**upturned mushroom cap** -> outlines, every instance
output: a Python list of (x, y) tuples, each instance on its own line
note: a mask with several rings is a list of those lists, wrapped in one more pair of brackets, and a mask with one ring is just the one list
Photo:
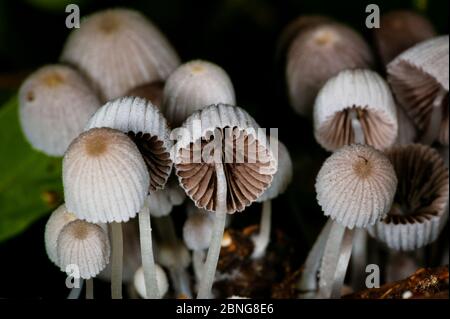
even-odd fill
[[(277, 197), (277, 196), (285, 191), (292, 179), (293, 171), (293, 167), (291, 158), (287, 149), (285, 145), (281, 141), (277, 140), (275, 144), (278, 146), (278, 150), (273, 154), (277, 154), (277, 160), (278, 166), (277, 171), (274, 176), (271, 184), (257, 200), (257, 202), (263, 202)], [(271, 138), (271, 146), (273, 140)]]
[(380, 28), (374, 28), (374, 34), (375, 44), (382, 61), (385, 66), (398, 55), (416, 44), (433, 37), (436, 35), (436, 31), (429, 20), (423, 16), (415, 12), (407, 10), (398, 10), (396, 11), (392, 11), (382, 15), (380, 21)]
[(360, 123), (364, 134), (365, 143), (378, 149), (382, 149), (390, 146), (394, 143), (397, 136), (398, 125), (397, 121), (396, 106), (387, 84), (377, 73), (369, 70), (357, 69), (359, 70), (345, 70), (327, 81), (318, 94), (314, 107), (314, 128), (316, 140), (327, 150), (333, 151), (345, 145), (355, 143), (355, 137), (353, 129), (351, 112), (355, 112)]
[(431, 123), (433, 105), (441, 94), (444, 94), (439, 102), (442, 108), (442, 121), (438, 140), (444, 144), (448, 145), (448, 102), (449, 80), (449, 36), (447, 35), (433, 38), (422, 42), (407, 50), (394, 59), (387, 67), (388, 76), (388, 80), (392, 87), (393, 92), (400, 104), (423, 135), (428, 130)]
[(235, 95), (232, 83), (226, 72), (219, 66), (210, 62), (199, 60), (195, 60), (186, 63), (178, 67), (169, 77), (164, 88), (164, 113), (172, 127), (178, 127), (193, 113), (209, 105), (221, 103), (235, 105)]
[(59, 265), (62, 271), (66, 271), (67, 265), (77, 265), (80, 273), (80, 277), (84, 279), (90, 279), (100, 273), (106, 266), (109, 262), (110, 252), (110, 245), (107, 233), (101, 226), (80, 220), (76, 220), (69, 223), (63, 228), (58, 238), (57, 250), (58, 254)]
[(52, 156), (62, 156), (73, 139), (80, 134), (89, 118), (100, 106), (100, 102), (94, 91), (90, 87), (84, 78), (74, 70), (66, 66), (60, 65), (48, 65), (31, 74), (22, 85), (19, 91), (20, 120), (23, 131), (27, 139), (34, 148)]
[[(163, 296), (167, 293), (169, 288), (169, 284), (168, 279), (165, 272), (162, 267), (155, 263), (156, 272), (156, 276), (158, 288), (161, 296)], [(136, 291), (141, 298), (146, 299), (147, 297), (146, 291), (144, 273), (142, 265), (134, 275), (134, 287)]]
[(205, 211), (198, 209), (193, 213), (189, 214), (184, 224), (183, 229), (183, 239), (185, 243), (190, 250), (206, 250), (210, 246), (212, 234), (213, 226), (213, 219), (211, 218), (211, 214), (209, 214)]
[(418, 144), (402, 146), (396, 146), (388, 150), (386, 154), (394, 166), (399, 182), (393, 206), (385, 218), (368, 229), (369, 233), (374, 237), (384, 243), (390, 248), (395, 250), (410, 251), (424, 246), (436, 240), (447, 220), (448, 216), (447, 208), (449, 196), (448, 171), (443, 160), (437, 151), (427, 146)]
[(87, 75), (101, 92), (105, 100), (113, 99), (123, 95), (131, 89), (143, 84), (165, 79), (179, 65), (179, 58), (163, 34), (148, 20), (138, 12), (127, 9), (107, 9), (93, 14), (83, 19), (80, 28), (73, 31), (69, 36), (62, 53), (61, 60), (74, 65)]
[(45, 239), (45, 246), (47, 254), (49, 258), (55, 265), (59, 266), (57, 255), (57, 243), (58, 237), (60, 233), (64, 226), (73, 221), (77, 219), (75, 215), (67, 211), (67, 210), (64, 204), (62, 204), (52, 213), (46, 224), (44, 237)]
[(286, 76), (290, 101), (293, 108), (301, 115), (311, 115), (314, 100), (319, 90), (328, 79), (345, 69), (368, 68), (373, 64), (373, 58), (369, 47), (361, 36), (350, 28), (342, 24), (332, 21), (324, 22), (305, 29), (300, 31), (292, 42), (288, 51), (287, 57)]
[(170, 153), (173, 143), (170, 138), (170, 132), (167, 122), (159, 110), (151, 102), (141, 98), (135, 97), (124, 97), (109, 102), (102, 106), (92, 117), (87, 124), (86, 130), (94, 128), (108, 127), (126, 133), (134, 142), (137, 146), (143, 157), (146, 165), (150, 174), (150, 191), (164, 188), (172, 169), (172, 162)]
[(391, 208), (397, 185), (397, 180), (393, 166), (385, 155), (372, 147), (365, 145), (354, 144), (345, 146), (335, 152), (325, 161), (316, 178), (316, 185), (317, 199), (325, 215), (351, 229), (355, 227), (366, 227), (374, 224), (385, 216)]
[(132, 140), (120, 131), (108, 128), (94, 128), (83, 133), (72, 142), (64, 156), (63, 165), (63, 183), (67, 209), (81, 219), (94, 223), (125, 222), (134, 217), (141, 209), (148, 191), (150, 180), (146, 165), (138, 149)]
[(265, 132), (258, 130), (258, 126), (252, 117), (239, 107), (229, 105), (219, 104), (207, 107), (191, 115), (183, 124), (181, 134), (175, 148), (175, 168), (181, 185), (197, 207), (203, 208), (209, 211), (215, 211), (217, 187), (215, 169), (215, 162), (222, 162), (227, 182), (227, 213), (242, 211), (259, 197), (270, 184), (277, 168), (276, 160), (267, 142)]

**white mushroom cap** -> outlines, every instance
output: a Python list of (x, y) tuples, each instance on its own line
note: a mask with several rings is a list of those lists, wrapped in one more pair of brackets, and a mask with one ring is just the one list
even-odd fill
[(84, 279), (90, 279), (100, 273), (106, 266), (109, 262), (110, 254), (110, 244), (108, 236), (104, 229), (100, 225), (92, 224), (81, 220), (77, 220), (69, 223), (63, 228), (58, 238), (57, 248), (59, 265), (62, 271), (66, 272), (66, 267), (70, 265), (77, 265), (80, 273), (80, 277)]
[[(278, 145), (278, 150), (273, 154), (277, 154), (277, 160), (278, 166), (277, 171), (274, 176), (271, 184), (264, 192), (256, 201), (259, 202), (263, 202), (277, 197), (277, 196), (285, 191), (292, 179), (293, 171), (293, 167), (291, 158), (287, 149), (285, 145), (280, 141), (276, 141), (275, 145)], [(273, 141), (271, 138), (271, 145)]]
[(395, 250), (410, 251), (425, 246), (437, 239), (448, 218), (448, 211), (447, 207), (449, 198), (448, 169), (437, 151), (425, 145), (417, 144), (393, 147), (387, 151), (387, 155), (393, 164), (398, 177), (399, 183), (393, 206), (385, 218), (368, 229), (369, 233), (374, 237), (384, 243), (390, 248)]
[(205, 211), (199, 209), (194, 212), (188, 215), (183, 227), (183, 239), (185, 243), (190, 250), (205, 250), (210, 246), (214, 222), (210, 215)]
[(161, 217), (169, 215), (175, 206), (181, 205), (186, 197), (185, 193), (178, 183), (174, 183), (175, 179), (169, 179), (169, 181), (164, 189), (159, 190), (152, 192), (148, 195), (147, 205), (148, 205), (150, 210), (150, 214), (154, 217)]
[[(159, 291), (161, 296), (163, 296), (167, 293), (169, 288), (169, 284), (168, 279), (165, 272), (162, 267), (155, 263), (156, 273), (157, 283)], [(142, 265), (134, 275), (134, 287), (141, 298), (146, 299), (147, 297), (146, 291), (144, 273)]]
[(160, 80), (165, 80), (168, 76), (179, 64), (179, 59), (176, 53), (162, 33), (148, 20), (138, 12), (127, 9), (107, 9), (93, 14), (83, 19), (80, 28), (73, 30), (66, 43), (60, 60), (74, 65), (87, 75), (102, 93), (106, 101), (123, 95), (130, 90), (140, 85)]
[(66, 206), (63, 204), (52, 213), (46, 224), (44, 237), (45, 239), (45, 246), (47, 254), (49, 258), (55, 265), (59, 266), (57, 255), (57, 243), (58, 237), (60, 233), (64, 226), (73, 221), (77, 219), (75, 215), (67, 211)]
[(350, 28), (342, 24), (325, 20), (321, 23), (316, 23), (311, 27), (302, 29), (291, 43), (287, 57), (286, 76), (290, 99), (292, 107), (300, 114), (305, 115), (311, 115), (314, 100), (319, 90), (328, 79), (345, 69), (368, 68), (373, 64), (373, 58), (369, 47), (361, 36)]
[(31, 74), (22, 85), (19, 91), (20, 120), (23, 131), (30, 144), (36, 149), (53, 156), (62, 156), (70, 143), (83, 129), (90, 116), (100, 107), (100, 102), (94, 91), (90, 87), (84, 78), (77, 72), (67, 66), (59, 65), (48, 65)]
[(162, 244), (156, 245), (155, 254), (155, 258), (159, 264), (165, 267), (169, 268), (176, 267), (185, 268), (189, 267), (191, 261), (191, 257), (189, 251), (186, 247), (183, 242), (179, 241), (176, 245)]
[(221, 103), (235, 105), (235, 95), (232, 83), (226, 72), (219, 66), (210, 62), (199, 60), (195, 60), (186, 63), (178, 67), (168, 78), (164, 88), (164, 113), (172, 127), (178, 127), (193, 113), (206, 106)]
[(149, 186), (149, 175), (143, 159), (136, 146), (126, 135), (119, 131), (107, 128), (95, 128), (83, 133), (73, 141), (64, 157), (63, 164), (63, 183), (67, 209), (75, 214), (79, 219), (83, 219), (93, 223), (125, 222), (134, 217), (142, 208)]
[(393, 166), (384, 154), (370, 146), (355, 144), (343, 147), (330, 156), (325, 162), (319, 172), (316, 181), (317, 200), (325, 215), (351, 229), (355, 227), (366, 227), (374, 224), (385, 216), (391, 208), (397, 185), (397, 180)]
[(144, 159), (150, 174), (150, 191), (163, 188), (169, 177), (172, 169), (171, 150), (173, 143), (170, 137), (170, 131), (168, 127), (167, 122), (159, 110), (151, 102), (141, 98), (135, 97), (124, 97), (109, 102), (102, 106), (92, 117), (87, 124), (86, 130), (96, 128), (107, 127), (121, 131), (129, 135), (138, 147)]
[(314, 107), (314, 128), (316, 140), (327, 150), (333, 151), (344, 145), (355, 143), (355, 138), (351, 123), (350, 112), (356, 112), (364, 134), (365, 143), (379, 149), (391, 146), (395, 141), (398, 129), (396, 107), (388, 85), (377, 73), (369, 70), (357, 69), (359, 70), (344, 70), (334, 77), (328, 80), (318, 94)]

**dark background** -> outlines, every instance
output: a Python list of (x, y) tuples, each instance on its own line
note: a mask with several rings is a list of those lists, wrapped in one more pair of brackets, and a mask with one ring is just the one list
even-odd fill
[[(229, 74), (234, 84), (237, 97), (238, 105), (248, 110), (262, 127), (279, 128), (279, 137), (288, 147), (295, 163), (295, 175), (292, 184), (287, 193), (275, 201), (273, 206), (275, 227), (282, 229), (298, 247), (298, 262), (302, 261), (325, 220), (315, 200), (314, 179), (327, 153), (318, 146), (313, 137), (311, 123), (295, 114), (287, 103), (283, 74), (283, 64), (275, 59), (278, 38), (284, 26), (300, 14), (320, 14), (327, 15), (353, 26), (372, 44), (370, 31), (365, 26), (365, 6), (370, 3), (379, 4), (382, 13), (394, 9), (427, 7), (422, 13), (430, 18), (439, 33), (448, 33), (448, 1), (398, 1), (329, 1), (319, 0), (299, 1), (253, 0), (189, 1), (181, 0), (91, 1), (79, 1), (82, 16), (103, 8), (118, 6), (134, 8), (140, 11), (150, 19), (165, 33), (184, 61), (199, 58), (209, 60), (222, 66)], [(0, 0), (0, 104), (14, 94), (27, 74), (42, 65), (56, 62), (69, 31), (65, 26), (64, 2), (70, 3), (78, 1), (36, 0)], [(43, 233), (47, 216), (35, 223), (21, 235), (0, 243), (0, 298), (22, 297), (41, 298), (64, 298), (68, 292), (64, 285), (65, 275), (49, 262), (44, 249)], [(256, 204), (235, 218), (234, 225), (239, 228), (258, 221), (260, 206)], [(177, 220), (182, 219), (183, 212), (179, 209), (173, 213)]]

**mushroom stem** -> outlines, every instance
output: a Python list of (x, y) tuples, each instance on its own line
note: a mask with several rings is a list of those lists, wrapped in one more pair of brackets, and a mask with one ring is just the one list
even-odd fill
[(122, 283), (123, 261), (123, 238), (122, 227), (121, 223), (112, 222), (110, 225), (112, 240), (112, 251), (111, 256), (112, 260), (111, 281), (111, 293), (112, 299), (122, 299)]
[[(305, 262), (303, 270), (302, 275), (298, 284), (298, 289), (302, 292), (312, 292), (317, 290), (317, 277), (324, 250), (331, 228), (333, 222), (332, 219), (328, 219), (327, 223), (326, 223), (309, 253)], [(307, 295), (304, 296), (307, 297)]]
[(147, 299), (160, 299), (161, 297), (158, 289), (156, 269), (153, 252), (152, 235), (150, 212), (149, 206), (148, 204), (149, 196), (147, 196), (143, 207), (139, 215), (140, 244), (141, 246), (141, 255), (143, 268), (146, 293)]
[(270, 240), (271, 228), (271, 200), (267, 200), (263, 202), (259, 234), (254, 237), (254, 241), (255, 247), (252, 256), (253, 259), (257, 259), (262, 257), (265, 253)]
[(79, 299), (80, 294), (83, 287), (84, 280), (80, 278), (79, 281), (80, 279), (79, 287), (76, 287), (72, 288), (67, 298), (68, 299)]
[(197, 282), (199, 282), (202, 277), (204, 265), (205, 254), (205, 250), (194, 250), (192, 254), (193, 269), (194, 271), (195, 277)]
[(351, 262), (352, 266), (352, 271), (351, 275), (352, 287), (356, 291), (362, 289), (364, 286), (365, 267), (367, 263), (367, 233), (365, 229), (356, 229), (354, 232), (353, 248), (352, 253), (352, 258)]
[(344, 235), (341, 246), (338, 260), (334, 277), (332, 289), (330, 298), (337, 299), (341, 297), (341, 293), (350, 259), (352, 253), (352, 249), (353, 245), (352, 244), (353, 240), (354, 230), (350, 229), (346, 229)]
[(439, 134), (440, 129), (442, 124), (443, 111), (442, 104), (445, 97), (447, 93), (442, 87), (438, 93), (437, 93), (432, 105), (432, 109), (430, 111), (431, 114), (429, 124), (422, 137), (421, 140), (422, 143), (430, 145), (435, 141)]
[(207, 299), (211, 298), (211, 292), (220, 253), (221, 245), (226, 221), (227, 211), (226, 201), (227, 195), (227, 183), (223, 167), (223, 163), (216, 163), (215, 166), (217, 182), (216, 207), (213, 230), (211, 239), (210, 248), (209, 246), (207, 257), (204, 268), (204, 273), (202, 279), (199, 284), (199, 288), (197, 298), (200, 299)]
[(93, 278), (86, 280), (86, 299), (94, 299), (94, 291), (93, 282)]
[(361, 123), (359, 119), (358, 112), (354, 109), (353, 108), (350, 112), (352, 131), (353, 129), (354, 139), (354, 143), (357, 144), (365, 144), (365, 138)]
[(190, 299), (192, 298), (192, 293), (191, 293), (189, 277), (186, 271), (186, 269), (179, 267), (170, 267), (169, 272), (172, 282), (174, 285), (174, 289), (177, 299), (179, 296), (183, 296)]

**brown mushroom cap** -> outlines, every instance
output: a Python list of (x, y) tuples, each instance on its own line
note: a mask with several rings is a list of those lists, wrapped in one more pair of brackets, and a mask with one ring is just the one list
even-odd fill
[(443, 160), (437, 151), (427, 146), (418, 144), (393, 147), (385, 152), (395, 168), (399, 183), (392, 208), (384, 219), (369, 229), (369, 233), (392, 249), (399, 250), (414, 250), (433, 242), (438, 236), (447, 219), (448, 213), (446, 209), (449, 197), (448, 171)]
[(126, 95), (127, 96), (139, 97), (145, 99), (149, 101), (159, 109), (161, 109), (163, 98), (164, 81), (155, 81), (150, 83), (141, 85), (134, 88), (129, 91)]

